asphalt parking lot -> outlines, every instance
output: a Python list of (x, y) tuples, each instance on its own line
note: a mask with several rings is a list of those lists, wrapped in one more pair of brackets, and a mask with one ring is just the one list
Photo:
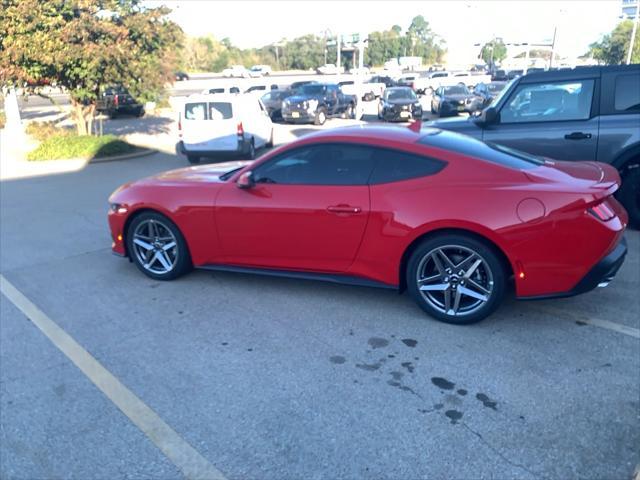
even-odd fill
[(509, 300), (494, 316), (477, 325), (461, 328), (432, 321), (404, 294), (368, 288), (238, 274), (196, 271), (173, 283), (152, 282), (125, 260), (112, 256), (106, 220), (107, 196), (121, 183), (187, 163), (174, 155), (159, 153), (138, 159), (90, 165), (76, 172), (0, 182), (0, 269), (5, 293), (13, 287), (82, 347), (176, 433), (172, 441), (140, 428), (41, 332), (36, 316), (27, 317), (5, 296), (0, 296), (0, 478), (38, 479), (182, 478), (185, 471), (175, 444), (190, 445), (212, 472), (232, 479), (365, 478), (406, 479), (429, 478), (556, 478), (627, 479), (640, 461), (640, 231), (627, 231), (630, 254), (611, 286), (571, 299), (528, 303)]

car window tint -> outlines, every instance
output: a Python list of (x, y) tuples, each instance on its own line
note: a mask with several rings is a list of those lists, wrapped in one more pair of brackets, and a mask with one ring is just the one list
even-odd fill
[(229, 119), (233, 117), (232, 104), (227, 102), (209, 102), (209, 120), (218, 120)]
[(499, 145), (490, 143), (485, 143), (469, 136), (438, 130), (433, 132), (425, 135), (417, 142), (422, 144), (465, 155), (511, 168), (523, 170), (534, 168), (544, 164), (544, 160), (536, 156)]
[(374, 150), (368, 146), (336, 144), (325, 144), (299, 148), (283, 154), (256, 168), (254, 172), (254, 178), (257, 183), (291, 184), (306, 185), (367, 185), (375, 160), (373, 156)]
[(628, 75), (620, 75), (616, 78), (615, 85), (615, 94), (614, 107), (616, 111), (640, 111), (640, 76), (636, 74), (632, 74)]
[(514, 93), (502, 109), (500, 113), (501, 123), (541, 122), (589, 119), (594, 87), (594, 81), (590, 79), (574, 81), (519, 85)]
[(423, 156), (390, 149), (375, 148), (374, 158), (376, 165), (370, 179), (370, 184), (386, 183), (427, 176), (435, 174), (441, 171), (447, 165), (443, 161)]
[(189, 103), (185, 104), (185, 119), (190, 120), (206, 120), (206, 102), (198, 102), (196, 103)]

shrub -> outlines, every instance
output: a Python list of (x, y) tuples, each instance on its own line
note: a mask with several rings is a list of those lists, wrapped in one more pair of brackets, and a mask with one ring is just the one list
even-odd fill
[(25, 132), (29, 135), (40, 141), (44, 141), (51, 137), (55, 136), (64, 137), (72, 134), (71, 130), (60, 127), (56, 127), (55, 122), (48, 121), (50, 122), (29, 122), (26, 127)]
[(95, 136), (80, 136), (70, 133), (66, 133), (61, 135), (53, 135), (46, 139), (34, 150), (27, 155), (27, 160), (33, 161), (82, 158), (89, 159), (118, 155), (133, 152), (138, 148), (112, 135), (107, 135), (99, 137)]

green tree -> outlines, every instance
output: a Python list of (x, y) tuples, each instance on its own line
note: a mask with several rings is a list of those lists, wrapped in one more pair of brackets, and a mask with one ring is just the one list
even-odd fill
[(6, 85), (28, 85), (32, 89), (47, 82), (64, 88), (69, 92), (79, 135), (90, 134), (92, 121), (102, 86), (121, 84), (143, 101), (157, 98), (167, 82), (171, 79), (178, 63), (177, 52), (182, 40), (182, 32), (178, 26), (165, 19), (170, 10), (163, 8), (145, 8), (136, 0), (46, 0), (4, 0), (0, 12), (0, 83)]
[(507, 54), (507, 49), (502, 39), (498, 38), (486, 43), (481, 50), (480, 57), (488, 64), (492, 64), (499, 63), (506, 58)]
[[(624, 20), (617, 25), (611, 33), (603, 36), (599, 41), (592, 43), (589, 47), (588, 55), (600, 63), (609, 64), (621, 64), (625, 62), (630, 46), (631, 33), (633, 26), (632, 20)], [(640, 33), (639, 28), (631, 57), (631, 63), (640, 63)]]

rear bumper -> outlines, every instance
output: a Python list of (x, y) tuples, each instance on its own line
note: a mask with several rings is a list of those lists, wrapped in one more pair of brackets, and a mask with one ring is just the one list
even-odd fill
[(177, 145), (177, 149), (178, 153), (188, 156), (208, 157), (213, 156), (224, 154), (242, 154), (248, 152), (249, 148), (249, 143), (245, 138), (245, 142), (238, 142), (237, 148), (233, 149), (206, 150), (188, 149), (184, 144), (181, 140)]
[(613, 279), (624, 262), (627, 252), (627, 243), (625, 238), (623, 238), (614, 249), (594, 266), (589, 271), (570, 291), (538, 296), (522, 296), (517, 298), (521, 300), (538, 300), (569, 297), (585, 293), (599, 287), (607, 286), (609, 282)]

